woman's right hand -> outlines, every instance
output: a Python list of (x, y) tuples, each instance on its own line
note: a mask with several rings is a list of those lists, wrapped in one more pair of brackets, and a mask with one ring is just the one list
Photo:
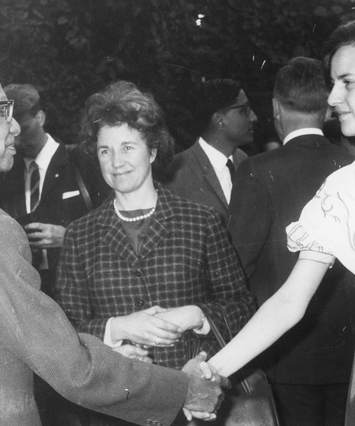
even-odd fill
[(157, 306), (155, 306), (148, 309), (140, 311), (124, 316), (120, 316), (113, 318), (111, 325), (111, 337), (113, 342), (120, 340), (126, 339), (139, 344), (149, 346), (173, 346), (179, 339), (183, 331), (179, 326), (157, 317), (156, 314), (164, 311), (165, 310)]
[(133, 345), (129, 344), (125, 344), (121, 346), (116, 346), (113, 350), (118, 353), (129, 358), (138, 360), (143, 362), (152, 363), (152, 359), (148, 356), (148, 351), (138, 346)]

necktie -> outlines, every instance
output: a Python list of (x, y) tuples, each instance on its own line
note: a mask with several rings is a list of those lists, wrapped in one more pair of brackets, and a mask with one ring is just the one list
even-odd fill
[(234, 165), (231, 159), (228, 159), (226, 163), (226, 165), (229, 170), (231, 178), (232, 183), (235, 175), (235, 170)]
[[(30, 207), (31, 213), (36, 209), (39, 203), (40, 199), (40, 193), (39, 188), (40, 178), (39, 171), (37, 163), (33, 160), (30, 164), (29, 172), (30, 174), (30, 188), (31, 192), (30, 199)], [(43, 259), (43, 253), (41, 249), (32, 249), (32, 263), (35, 268), (39, 269)]]
[(30, 188), (31, 192), (30, 201), (30, 208), (31, 212), (35, 210), (37, 208), (39, 201), (40, 197), (40, 193), (39, 188), (40, 178), (38, 166), (36, 162), (32, 161), (30, 165)]

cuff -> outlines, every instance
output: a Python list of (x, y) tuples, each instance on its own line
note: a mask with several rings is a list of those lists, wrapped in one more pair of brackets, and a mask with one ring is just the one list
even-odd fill
[(193, 329), (193, 331), (197, 334), (203, 335), (207, 335), (209, 333), (210, 329), (210, 325), (205, 315), (201, 314), (203, 315), (202, 322), (202, 323), (201, 327)]
[(115, 342), (112, 341), (111, 334), (111, 325), (112, 321), (114, 318), (112, 317), (108, 319), (108, 320), (106, 323), (103, 341), (104, 344), (112, 348), (114, 348), (118, 347), (122, 345), (122, 340), (118, 340)]

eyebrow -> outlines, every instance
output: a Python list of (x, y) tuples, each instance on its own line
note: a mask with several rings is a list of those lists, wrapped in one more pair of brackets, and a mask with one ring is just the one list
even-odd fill
[[(133, 144), (137, 145), (139, 143), (136, 141), (123, 141), (122, 144), (125, 145), (129, 144)], [(99, 145), (99, 142), (97, 142), (97, 149), (104, 148), (109, 148), (109, 145), (105, 144), (107, 145)]]
[[(344, 73), (340, 75), (336, 76), (336, 79), (342, 79), (350, 76), (355, 77), (355, 72), (346, 72), (348, 73)], [(334, 80), (333, 76), (332, 79), (333, 80)]]

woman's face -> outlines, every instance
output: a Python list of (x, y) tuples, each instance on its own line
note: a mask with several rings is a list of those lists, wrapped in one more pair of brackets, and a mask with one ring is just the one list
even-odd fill
[(156, 150), (149, 151), (145, 140), (140, 132), (126, 124), (114, 126), (104, 126), (98, 131), (97, 148), (97, 154), (102, 174), (107, 184), (116, 191), (122, 193), (130, 193), (142, 188), (146, 182), (151, 182), (152, 177), (151, 170), (151, 164), (154, 160), (156, 156)]
[(355, 45), (347, 45), (338, 49), (332, 58), (331, 63), (331, 78), (333, 83), (333, 87), (328, 98), (329, 105), (334, 108), (338, 116), (342, 132), (346, 136), (355, 136)]

